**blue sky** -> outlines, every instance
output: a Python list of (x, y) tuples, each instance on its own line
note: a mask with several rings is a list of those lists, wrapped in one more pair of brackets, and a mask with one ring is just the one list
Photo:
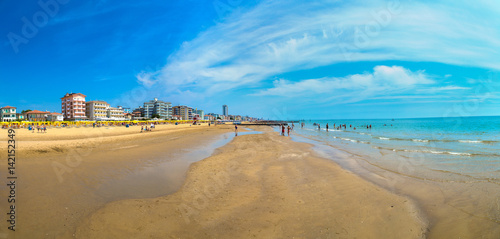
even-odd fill
[(500, 97), (500, 2), (491, 0), (467, 1), (462, 0), (414, 1), (397, 0), (349, 1), (328, 0), (308, 1), (257, 1), (225, 0), (205, 1), (183, 0), (175, 1), (47, 0), (26, 2), (0, 0), (0, 34), (2, 38), (0, 52), (1, 106), (10, 105), (21, 109), (60, 111), (60, 98), (67, 92), (80, 92), (87, 95), (87, 100), (103, 99), (114, 105), (121, 105), (134, 108), (155, 97), (177, 104), (184, 104), (220, 114), (223, 103), (229, 105), (230, 114), (240, 114), (275, 119), (390, 118), (499, 115)]

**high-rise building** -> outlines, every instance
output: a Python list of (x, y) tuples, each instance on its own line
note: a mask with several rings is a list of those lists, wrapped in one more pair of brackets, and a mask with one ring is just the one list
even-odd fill
[(77, 121), (80, 120), (84, 120), (86, 119), (85, 108), (85, 98), (86, 96), (80, 93), (66, 93), (66, 95), (65, 96), (61, 98), (61, 110), (63, 115), (66, 120), (73, 120)]
[(192, 120), (193, 118), (193, 109), (187, 106), (174, 106), (173, 109), (173, 115), (179, 116), (178, 117), (182, 120)]
[(227, 105), (223, 105), (222, 108), (222, 113), (224, 116), (228, 116), (228, 106)]
[(171, 119), (172, 117), (172, 107), (170, 102), (167, 102), (161, 101), (156, 98), (153, 98), (155, 99), (148, 102), (144, 102), (142, 112), (143, 113), (143, 117), (148, 118), (152, 118), (153, 115), (159, 115), (161, 119)]
[(110, 105), (107, 103), (103, 101), (99, 101), (95, 100), (97, 101), (92, 101), (86, 102), (86, 116), (91, 120), (97, 120), (101, 121), (108, 120), (107, 112)]
[(199, 115), (198, 121), (199, 120), (204, 120), (204, 117), (205, 115), (203, 110), (197, 110), (196, 108), (195, 113), (195, 114)]

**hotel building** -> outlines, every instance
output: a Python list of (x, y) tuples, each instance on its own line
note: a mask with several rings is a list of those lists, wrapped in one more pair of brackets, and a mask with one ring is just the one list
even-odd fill
[(152, 116), (156, 114), (159, 115), (161, 119), (171, 119), (173, 114), (172, 113), (172, 107), (170, 102), (165, 102), (157, 99), (157, 98), (153, 98), (155, 99), (143, 104), (142, 112), (142, 116), (146, 118), (152, 118)]
[(6, 106), (0, 109), (0, 120), (3, 122), (8, 122), (15, 121), (16, 119), (16, 107)]
[(223, 105), (222, 108), (222, 115), (227, 116), (228, 116), (228, 106), (227, 105)]
[(107, 110), (107, 116), (108, 120), (125, 120), (125, 116), (123, 111), (124, 110), (120, 108), (110, 107)]
[(85, 108), (85, 98), (86, 96), (80, 93), (70, 93), (72, 94), (67, 93), (64, 97), (61, 98), (61, 111), (64, 117), (64, 119), (77, 121), (86, 119)]
[(189, 107), (185, 106), (174, 106), (173, 109), (173, 115), (177, 115), (181, 120), (192, 120), (193, 118), (193, 109)]
[(108, 116), (107, 112), (110, 105), (107, 103), (103, 101), (90, 101), (85, 103), (86, 105), (86, 115), (90, 120), (95, 121), (101, 121), (108, 120)]

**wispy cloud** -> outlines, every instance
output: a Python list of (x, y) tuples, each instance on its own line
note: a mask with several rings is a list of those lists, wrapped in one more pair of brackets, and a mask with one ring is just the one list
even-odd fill
[[(489, 1), (470, 2), (462, 1), (441, 1), (420, 3), (415, 1), (331, 1), (295, 1), (267, 1), (246, 12), (238, 12), (220, 23), (200, 34), (194, 39), (183, 44), (178, 51), (168, 57), (168, 63), (154, 77), (167, 92), (182, 92), (188, 90), (206, 95), (212, 95), (231, 89), (254, 85), (275, 75), (295, 70), (306, 69), (343, 62), (388, 60), (425, 61), (467, 66), (473, 66), (491, 69), (500, 69), (500, 59), (497, 54), (500, 47), (500, 26), (495, 14), (499, 12), (500, 6)], [(312, 85), (316, 82), (311, 80), (300, 83)], [(363, 84), (363, 75), (359, 75), (358, 83)]]

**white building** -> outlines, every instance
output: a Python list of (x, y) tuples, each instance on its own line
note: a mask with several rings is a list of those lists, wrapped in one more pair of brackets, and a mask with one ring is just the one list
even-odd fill
[(0, 120), (4, 122), (16, 121), (16, 107), (6, 106), (0, 109)]
[(108, 109), (110, 105), (104, 101), (88, 101), (90, 102), (86, 102), (86, 116), (87, 116), (89, 120), (96, 121), (103, 121), (108, 120)]
[(51, 113), (47, 114), (47, 121), (53, 121), (51, 122), (59, 121), (63, 121), (64, 117), (63, 114), (59, 113)]
[(110, 120), (119, 120), (117, 121), (125, 120), (125, 117), (123, 109), (113, 107), (109, 107), (107, 110), (107, 118)]

